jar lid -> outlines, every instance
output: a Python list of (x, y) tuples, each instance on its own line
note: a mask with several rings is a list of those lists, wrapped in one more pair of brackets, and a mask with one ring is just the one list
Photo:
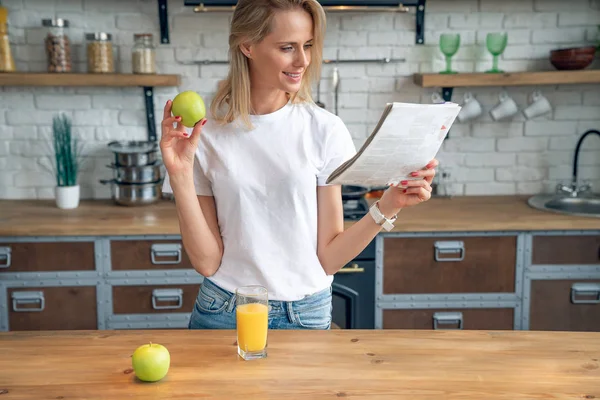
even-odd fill
[(86, 33), (85, 37), (88, 40), (104, 41), (108, 41), (112, 40), (112, 35), (108, 33), (104, 32), (97, 32), (93, 33)]
[(136, 33), (138, 34), (134, 34), (134, 39), (141, 38), (152, 38), (153, 36), (153, 34), (151, 33)]
[(44, 19), (43, 18), (42, 23), (44, 27), (69, 27), (69, 21), (65, 19), (59, 18), (54, 18), (52, 19)]

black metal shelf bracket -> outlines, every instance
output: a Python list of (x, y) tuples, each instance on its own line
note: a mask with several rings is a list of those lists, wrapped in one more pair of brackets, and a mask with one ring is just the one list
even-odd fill
[(416, 7), (416, 44), (421, 45), (425, 43), (424, 35), (425, 33), (425, 6), (426, 0), (418, 0)]
[(160, 27), (160, 33), (161, 37), (160, 40), (161, 44), (170, 44), (169, 34), (168, 17), (167, 0), (158, 0), (158, 11)]
[(152, 142), (157, 140), (155, 120), (154, 110), (154, 106), (153, 87), (143, 87), (145, 103), (146, 118), (148, 131), (148, 141)]

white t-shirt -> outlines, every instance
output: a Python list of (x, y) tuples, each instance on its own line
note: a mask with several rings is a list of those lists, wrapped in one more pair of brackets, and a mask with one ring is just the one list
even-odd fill
[[(226, 290), (234, 292), (237, 287), (253, 284), (267, 287), (270, 300), (295, 301), (329, 287), (334, 278), (325, 273), (317, 256), (317, 186), (325, 186), (327, 177), (341, 164), (355, 154), (356, 150), (349, 131), (339, 117), (311, 103), (289, 104), (271, 114), (250, 116), (254, 129), (250, 131), (241, 129), (234, 124), (220, 126), (209, 119), (203, 128), (196, 154), (194, 173), (195, 190), (198, 195), (214, 196), (220, 230), (225, 248), (219, 270), (209, 279)], [(166, 176), (163, 191), (171, 192), (168, 176)]]

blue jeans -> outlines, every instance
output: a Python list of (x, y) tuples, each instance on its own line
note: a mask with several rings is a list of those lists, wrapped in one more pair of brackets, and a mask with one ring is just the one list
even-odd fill
[[(332, 318), (331, 314), (332, 308), (332, 288), (331, 287), (297, 301), (269, 301), (269, 329), (316, 329), (325, 330), (330, 329)], [(204, 279), (199, 291), (188, 325), (188, 329), (236, 329), (235, 301), (235, 294), (228, 291), (216, 285), (208, 279)]]

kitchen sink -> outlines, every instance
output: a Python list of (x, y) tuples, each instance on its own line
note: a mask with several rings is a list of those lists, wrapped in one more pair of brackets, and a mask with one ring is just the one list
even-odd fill
[(567, 195), (553, 194), (555, 195), (537, 195), (528, 199), (528, 204), (533, 207), (540, 210), (580, 216), (595, 217), (600, 218), (600, 197), (592, 195), (590, 195), (583, 197), (575, 197)]
[(595, 134), (600, 136), (600, 131), (591, 129), (584, 133), (577, 142), (574, 155), (572, 179), (570, 185), (558, 184), (556, 190), (556, 194), (542, 194), (534, 196), (528, 199), (528, 204), (532, 207), (542, 210), (572, 215), (600, 218), (600, 194), (594, 194), (589, 184), (578, 186), (578, 161), (580, 150), (585, 138)]

